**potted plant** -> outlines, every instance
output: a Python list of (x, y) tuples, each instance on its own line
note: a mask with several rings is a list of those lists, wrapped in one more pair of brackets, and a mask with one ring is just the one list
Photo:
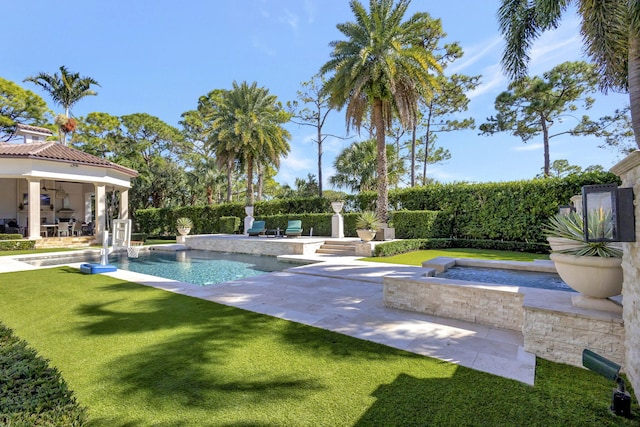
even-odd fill
[(380, 226), (380, 221), (375, 212), (371, 211), (364, 211), (359, 214), (356, 220), (356, 224), (357, 232), (358, 236), (362, 241), (367, 242), (371, 241), (375, 237), (377, 230)]
[[(561, 238), (560, 245), (553, 245), (550, 258), (554, 263), (559, 275), (570, 287), (587, 296), (597, 298), (606, 298), (620, 294), (622, 287), (623, 274), (621, 265), (622, 251), (618, 244), (607, 241), (587, 242), (584, 238), (584, 224), (582, 215), (572, 212), (568, 214), (556, 214), (545, 227), (548, 238)], [(590, 235), (596, 235), (606, 238), (612, 236), (613, 226), (610, 216), (599, 211), (590, 211), (588, 221)]]
[(191, 219), (187, 217), (181, 217), (176, 220), (176, 225), (178, 233), (183, 236), (188, 234), (193, 226), (193, 223)]

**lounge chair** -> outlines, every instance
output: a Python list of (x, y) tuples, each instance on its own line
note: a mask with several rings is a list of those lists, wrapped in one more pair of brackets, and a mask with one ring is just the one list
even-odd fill
[(266, 231), (265, 222), (266, 221), (254, 221), (252, 227), (246, 231), (249, 236), (255, 236), (264, 235)]
[(288, 220), (288, 225), (285, 231), (285, 235), (289, 237), (297, 237), (301, 236), (303, 230), (302, 227), (302, 221), (300, 220)]

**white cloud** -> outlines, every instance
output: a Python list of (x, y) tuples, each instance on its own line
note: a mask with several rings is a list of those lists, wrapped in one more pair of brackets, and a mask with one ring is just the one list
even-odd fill
[(501, 66), (498, 63), (485, 68), (482, 73), (481, 84), (475, 89), (467, 94), (469, 99), (474, 99), (497, 88), (500, 88), (497, 92), (507, 89), (508, 80), (502, 72)]
[(270, 47), (265, 44), (263, 40), (255, 36), (251, 38), (251, 40), (253, 47), (260, 51), (262, 53), (268, 56), (274, 56), (276, 53), (276, 51)]
[[(497, 36), (483, 43), (464, 48), (465, 55), (454, 63), (447, 70), (448, 73), (455, 73), (460, 72), (469, 67), (488, 56), (495, 56), (496, 46), (502, 42), (502, 36)], [(468, 55), (469, 51), (472, 54)]]
[(293, 29), (296, 30), (298, 26), (299, 20), (299, 19), (298, 15), (292, 12), (287, 9), (283, 11), (284, 15), (280, 16), (279, 21), (288, 25)]
[(526, 151), (535, 151), (540, 150), (544, 148), (544, 144), (542, 143), (535, 143), (533, 144), (525, 144), (518, 146), (512, 148), (513, 151), (519, 151), (517, 152)]

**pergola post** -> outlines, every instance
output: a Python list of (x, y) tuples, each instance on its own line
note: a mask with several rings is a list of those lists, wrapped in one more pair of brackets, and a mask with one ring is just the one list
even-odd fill
[(127, 189), (120, 189), (120, 204), (119, 206), (120, 210), (119, 215), (119, 219), (129, 219), (129, 195), (128, 197), (129, 190)]
[(29, 180), (28, 181), (28, 217), (27, 221), (28, 231), (28, 238), (33, 240), (34, 239), (41, 239), (40, 230), (40, 180)]
[(106, 231), (107, 216), (106, 213), (106, 186), (103, 184), (95, 184), (95, 221), (96, 221), (94, 234), (97, 239), (101, 239), (104, 231)]

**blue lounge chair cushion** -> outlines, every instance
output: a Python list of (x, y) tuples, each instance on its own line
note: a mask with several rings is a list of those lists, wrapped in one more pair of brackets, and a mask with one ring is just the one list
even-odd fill
[(290, 220), (289, 219), (287, 228), (285, 231), (285, 235), (290, 236), (300, 236), (303, 230), (302, 227), (302, 221), (300, 220)]
[(266, 232), (265, 221), (254, 221), (254, 222), (251, 228), (247, 230), (248, 235), (251, 236), (257, 236)]

